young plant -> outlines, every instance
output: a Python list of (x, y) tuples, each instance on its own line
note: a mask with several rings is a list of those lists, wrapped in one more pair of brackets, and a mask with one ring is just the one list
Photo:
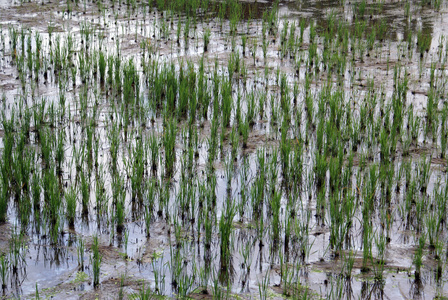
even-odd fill
[(99, 251), (99, 247), (98, 236), (94, 236), (93, 240), (92, 249), (91, 262), (93, 274), (93, 284), (95, 288), (98, 288), (100, 280), (100, 265), (102, 260), (102, 256)]

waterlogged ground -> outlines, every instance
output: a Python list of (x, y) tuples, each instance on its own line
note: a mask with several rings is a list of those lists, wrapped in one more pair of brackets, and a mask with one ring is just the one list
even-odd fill
[(187, 2), (91, 2), (19, 1), (0, 0), (0, 83), (2, 112), (0, 130), (0, 253), (0, 276), (3, 298), (134, 299), (188, 298), (197, 299), (276, 299), (289, 298), (442, 299), (447, 296), (447, 131), (446, 80), (448, 13), (445, 1), (387, 1)]

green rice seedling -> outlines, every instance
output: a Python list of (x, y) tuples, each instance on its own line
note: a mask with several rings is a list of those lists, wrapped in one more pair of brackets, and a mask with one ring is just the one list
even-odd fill
[(386, 162), (389, 161), (390, 153), (391, 152), (390, 139), (389, 135), (387, 134), (385, 129), (383, 128), (380, 135), (380, 154), (381, 160)]
[(246, 36), (245, 34), (241, 36), (242, 44), (241, 43), (242, 47), (242, 54), (244, 58), (246, 55), (247, 35)]
[(414, 117), (413, 111), (412, 107), (411, 107), (408, 118), (408, 123), (410, 128), (410, 132), (412, 139), (413, 144), (417, 144), (417, 140), (419, 135), (420, 126), (421, 126), (420, 118), (417, 116)]
[(232, 161), (236, 161), (237, 159), (239, 144), (239, 135), (235, 126), (231, 128), (233, 129), (232, 130), (230, 134), (230, 139), (232, 147), (231, 150), (231, 159)]
[(263, 57), (264, 59), (265, 65), (267, 61), (267, 53), (268, 45), (268, 41), (265, 34), (264, 36), (263, 34), (262, 45)]
[(415, 253), (413, 262), (415, 266), (415, 273), (414, 271), (415, 279), (418, 281), (420, 281), (421, 277), (421, 267), (423, 263), (423, 250), (425, 245), (426, 239), (425, 235), (424, 234), (420, 236), (418, 240), (418, 244), (417, 249)]
[(136, 141), (136, 145), (132, 151), (132, 160), (134, 161), (129, 162), (130, 158), (127, 163), (128, 165), (128, 176), (131, 181), (131, 189), (132, 193), (131, 198), (134, 202), (136, 199), (140, 202), (142, 201), (143, 191), (143, 181), (144, 179), (146, 155), (143, 144), (143, 140), (141, 138)]
[(441, 152), (440, 156), (441, 158), (445, 158), (445, 155), (448, 142), (448, 135), (446, 129), (446, 123), (448, 116), (448, 107), (445, 106), (442, 110), (441, 116), (440, 135), (440, 152)]
[(50, 137), (48, 129), (44, 128), (41, 128), (39, 135), (41, 150), (42, 157), (43, 163), (47, 166), (49, 165), (51, 160), (52, 154), (52, 149)]
[(98, 57), (99, 72), (100, 76), (100, 81), (103, 85), (106, 79), (106, 68), (107, 62), (105, 54), (101, 51), (100, 50)]
[(85, 172), (81, 171), (80, 173), (81, 185), (81, 193), (82, 197), (81, 199), (82, 207), (82, 211), (83, 215), (87, 216), (88, 214), (90, 198), (90, 179), (86, 176)]
[(208, 44), (209, 46), (211, 32), (209, 28), (206, 28), (204, 32), (204, 37), (203, 35), (204, 43), (204, 52), (207, 52), (208, 50)]
[(124, 253), (126, 258), (128, 258), (128, 248), (129, 236), (129, 232), (126, 230), (125, 229), (124, 236), (124, 251), (125, 251)]
[(205, 249), (208, 249), (208, 251), (211, 247), (211, 243), (213, 230), (215, 224), (215, 220), (214, 216), (208, 213), (205, 214), (204, 231), (205, 231), (204, 238), (204, 243)]
[(132, 299), (141, 300), (151, 300), (156, 299), (150, 287), (145, 288), (145, 283), (143, 283), (138, 293), (132, 294)]
[(233, 229), (233, 220), (235, 216), (236, 212), (235, 205), (229, 198), (225, 205), (224, 209), (223, 214), (219, 222), (220, 240), (220, 260), (221, 270), (225, 270), (226, 274), (231, 264), (230, 259), (231, 261), (231, 236)]
[(440, 221), (441, 221), (437, 213), (433, 211), (429, 211), (426, 215), (424, 220), (426, 225), (426, 234), (428, 238), (429, 246), (430, 248), (435, 249), (437, 244), (439, 243), (439, 235), (441, 226)]
[(314, 166), (316, 185), (318, 189), (322, 188), (325, 184), (326, 181), (327, 163), (325, 155), (319, 154), (321, 153), (316, 153), (315, 156), (315, 164)]
[(434, 199), (436, 203), (439, 222), (440, 222), (442, 223), (446, 221), (446, 217), (447, 205), (448, 200), (445, 196), (447, 192), (448, 187), (445, 187), (445, 191), (442, 193), (441, 191), (440, 193), (436, 191), (434, 193)]
[(38, 74), (41, 67), (41, 63), (42, 57), (41, 53), (42, 49), (42, 39), (40, 34), (38, 33), (40, 32), (36, 32), (35, 35), (35, 50), (33, 66), (34, 65), (35, 80), (38, 81)]
[(257, 157), (258, 161), (257, 168), (257, 175), (253, 184), (251, 192), (252, 207), (254, 214), (254, 218), (260, 217), (262, 215), (264, 199), (265, 195), (266, 180), (265, 159), (265, 148), (257, 151)]
[(115, 64), (114, 58), (111, 54), (107, 59), (107, 82), (110, 88), (112, 88), (113, 81), (114, 75), (114, 62)]
[(404, 16), (407, 18), (409, 18), (410, 14), (410, 1), (406, 1), (404, 11)]
[(184, 38), (185, 48), (188, 48), (188, 39), (190, 31), (190, 24), (191, 20), (189, 16), (188, 16), (185, 21), (184, 30)]
[(248, 95), (247, 106), (246, 121), (248, 122), (250, 126), (253, 126), (255, 123), (255, 117), (257, 113), (256, 110), (255, 94), (253, 91)]
[(257, 95), (258, 99), (258, 110), (261, 121), (262, 120), (264, 116), (265, 109), (265, 105), (267, 97), (267, 94), (265, 92), (261, 92), (261, 93)]
[(112, 173), (112, 174), (116, 174), (118, 171), (118, 155), (120, 136), (118, 125), (116, 122), (112, 122), (111, 126), (109, 126), (108, 137), (110, 148), (110, 155), (111, 161), (110, 165)]
[[(17, 57), (17, 46), (19, 31), (15, 28), (13, 26), (9, 26), (9, 35), (11, 43), (11, 47), (12, 57), (15, 61)], [(50, 35), (50, 41), (51, 39), (51, 33)]]
[(227, 180), (227, 191), (230, 196), (231, 188), (231, 184), (234, 173), (234, 161), (230, 154), (230, 156), (224, 161), (225, 171), (225, 177)]
[(166, 276), (165, 271), (166, 264), (163, 264), (163, 259), (153, 259), (151, 262), (152, 267), (154, 274), (155, 287), (154, 291), (159, 295), (163, 295), (163, 293), (165, 289), (165, 280)]
[(350, 229), (352, 225), (352, 220), (355, 214), (356, 208), (354, 199), (354, 195), (347, 195), (343, 201), (341, 201), (340, 195), (334, 194), (329, 198), (329, 211), (331, 227), (330, 232), (330, 244), (331, 248), (335, 250), (337, 255), (339, 255), (339, 251), (342, 250), (343, 243), (346, 239)]
[(256, 53), (258, 44), (256, 39), (252, 39), (251, 41), (250, 48), (251, 54), (252, 52), (253, 62), (254, 66), (256, 66)]
[(122, 232), (124, 228), (125, 210), (125, 198), (126, 194), (124, 190), (124, 183), (122, 179), (118, 178), (118, 176), (112, 179), (112, 181), (113, 205), (114, 203), (115, 209), (115, 213), (114, 217), (116, 222), (116, 229), (118, 233), (122, 233)]
[(268, 291), (270, 279), (270, 276), (269, 269), (268, 269), (262, 279), (261, 282), (258, 282), (258, 287), (260, 300), (267, 300), (268, 298)]
[(155, 133), (151, 134), (148, 141), (149, 145), (150, 153), (151, 171), (152, 169), (153, 173), (157, 171), (158, 160), (159, 154), (158, 140), (155, 134), (153, 134)]
[(77, 191), (75, 187), (71, 186), (69, 190), (65, 193), (66, 205), (66, 216), (70, 227), (74, 228), (74, 223), (76, 214), (77, 196)]
[(65, 153), (65, 131), (63, 130), (59, 130), (57, 146), (55, 153), (56, 166), (58, 175), (59, 176), (63, 175), (62, 174), (62, 165), (64, 161)]
[(58, 178), (56, 176), (53, 170), (48, 170), (44, 172), (43, 182), (44, 184), (44, 198), (46, 206), (45, 212), (56, 235), (58, 229), (61, 212), (62, 202), (62, 197), (59, 188)]
[(418, 163), (417, 172), (418, 184), (422, 193), (425, 193), (431, 176), (431, 171), (430, 169), (432, 156), (428, 158), (422, 158), (419, 164)]
[(139, 79), (133, 59), (131, 58), (123, 67), (123, 99), (126, 105), (131, 107), (135, 104), (139, 105)]
[(125, 284), (125, 274), (121, 274), (120, 281), (120, 288), (118, 294), (118, 298), (119, 300), (123, 300), (124, 296), (124, 292), (123, 288)]
[(32, 74), (33, 68), (33, 59), (32, 46), (32, 42), (31, 31), (28, 32), (27, 45), (27, 64), (30, 74)]
[(215, 271), (213, 271), (213, 276), (212, 295), (212, 299), (215, 300), (219, 300), (226, 299), (222, 288), (219, 283), (219, 276), (216, 275)]
[(252, 252), (253, 242), (254, 241), (250, 240), (245, 243), (245, 244), (241, 246), (240, 250), (240, 254), (242, 258), (242, 263), (241, 267), (246, 269), (246, 272), (249, 273), (251, 268), (252, 261), (252, 257), (253, 253)]
[(355, 260), (355, 254), (351, 249), (349, 252), (345, 251), (343, 252), (344, 256), (343, 261), (344, 265), (343, 266), (343, 272), (345, 276), (346, 279), (350, 279), (352, 275), (352, 272)]
[(176, 119), (172, 118), (167, 121), (166, 127), (164, 129), (163, 141), (165, 152), (165, 164), (166, 176), (169, 178), (174, 175), (174, 167), (175, 159), (176, 155), (175, 148), (177, 129)]
[(231, 81), (226, 81), (228, 80), (223, 79), (221, 87), (222, 103), (221, 101), (222, 119), (222, 124), (223, 128), (228, 126), (230, 125), (230, 121), (232, 108), (233, 101), (232, 96), (232, 85)]
[(23, 263), (27, 263), (25, 261), (25, 253), (24, 251), (25, 247), (24, 234), (22, 231), (19, 233), (17, 232), (17, 228), (13, 228), (11, 232), (11, 237), (9, 241), (9, 264), (12, 269), (13, 274), (17, 274), (19, 268)]
[(278, 245), (280, 238), (281, 224), (280, 219), (281, 197), (281, 193), (277, 191), (275, 191), (273, 195), (270, 199), (270, 205), (272, 217), (271, 221), (272, 235), (272, 240), (274, 245)]
[(406, 184), (407, 190), (406, 196), (403, 203), (401, 207), (401, 212), (402, 218), (406, 220), (406, 226), (409, 226), (410, 220), (410, 213), (413, 201), (416, 196), (417, 185), (414, 179), (408, 184)]
[(401, 137), (401, 141), (402, 149), (403, 153), (402, 154), (403, 156), (407, 156), (409, 155), (409, 151), (412, 141), (410, 134), (403, 133), (403, 134)]
[(281, 56), (282, 58), (286, 56), (287, 44), (287, 37), (289, 26), (289, 21), (287, 21), (283, 23), (283, 28), (280, 34), (280, 41), (281, 49), (280, 47), (281, 52)]
[(162, 209), (166, 210), (165, 211), (165, 216), (168, 221), (169, 219), (169, 208), (170, 194), (170, 190), (168, 182), (166, 182), (166, 183), (162, 185), (163, 184), (160, 185), (159, 194), (160, 201), (159, 202), (159, 208), (158, 212), (157, 212), (159, 216), (162, 216)]
[(216, 157), (217, 148), (218, 144), (217, 137), (218, 139), (218, 128), (219, 126), (218, 117), (214, 117), (211, 121), (211, 132), (210, 136), (207, 140), (208, 148), (208, 162), (211, 166)]
[(93, 236), (92, 252), (90, 260), (92, 266), (93, 276), (93, 284), (95, 288), (98, 288), (100, 281), (100, 267), (102, 260), (102, 256), (99, 251), (99, 247), (98, 236)]
[(329, 287), (325, 296), (326, 299), (340, 299), (344, 298), (344, 284), (343, 280), (345, 280), (340, 276), (329, 275)]
[(82, 272), (83, 269), (84, 271), (84, 259), (85, 243), (82, 237), (78, 239), (77, 247), (77, 251), (78, 265)]
[(245, 148), (246, 150), (248, 141), (250, 128), (249, 122), (247, 120), (241, 123), (240, 123), (239, 127), (240, 133), (242, 137), (243, 141), (242, 146), (244, 150)]
[(278, 148), (273, 148), (272, 151), (271, 155), (271, 159), (268, 166), (269, 170), (270, 189), (270, 194), (274, 196), (275, 190), (276, 185), (277, 187), (278, 179)]
[(39, 210), (40, 210), (41, 192), (41, 178), (38, 172), (36, 170), (33, 174), (31, 187), (31, 191), (33, 200), (33, 207), (35, 212)]
[(424, 54), (429, 51), (431, 44), (432, 38), (430, 34), (421, 30), (420, 29), (417, 33), (417, 48), (420, 54), (420, 58), (423, 58)]
[(384, 280), (383, 279), (383, 274), (385, 266), (385, 259), (386, 241), (386, 237), (384, 234), (380, 233), (378, 235), (374, 235), (375, 247), (376, 245), (377, 251), (377, 256), (376, 261), (372, 256), (372, 265), (374, 269), (373, 271), (375, 280), (380, 281)]
[(292, 22), (290, 27), (289, 36), (287, 43), (287, 48), (289, 52), (290, 56), (290, 58), (294, 58), (296, 54), (297, 50), (297, 43), (295, 34), (296, 28), (296, 23), (294, 22)]
[(371, 197), (365, 192), (363, 193), (368, 195), (364, 199), (362, 210), (363, 218), (362, 220), (363, 224), (362, 238), (363, 244), (363, 255), (361, 272), (367, 272), (370, 270), (367, 263), (371, 261), (372, 253), (372, 234), (373, 236), (372, 225), (370, 220), (371, 212), (371, 207), (373, 204), (373, 197)]
[(0, 276), (2, 284), (2, 290), (5, 290), (7, 286), (7, 284), (9, 277), (9, 262), (8, 258), (6, 254), (2, 253), (0, 257)]
[(145, 209), (144, 213), (144, 218), (146, 229), (146, 235), (148, 239), (150, 236), (150, 231), (151, 221), (154, 207), (155, 187), (155, 182), (152, 180), (150, 180), (147, 185), (147, 196), (146, 198), (147, 200), (144, 207)]
[(239, 92), (238, 92), (236, 105), (235, 120), (235, 124), (239, 126), (242, 120), (241, 113), (241, 96)]
[(176, 34), (176, 41), (178, 45), (179, 47), (180, 45), (180, 36), (182, 29), (182, 23), (180, 19), (180, 17), (177, 23)]
[[(195, 275), (197, 274), (193, 271), (193, 275), (187, 274), (182, 274), (179, 278), (177, 286), (178, 293), (177, 294), (180, 299), (186, 299), (191, 291), (193, 287), (196, 280)], [(193, 259), (193, 265), (195, 261)]]
[(424, 209), (427, 205), (425, 199), (423, 198), (418, 195), (413, 197), (414, 198), (413, 200), (415, 204), (415, 210), (416, 210), (415, 214), (412, 219), (413, 223), (417, 233), (419, 233), (423, 230), (424, 226)]
[[(437, 119), (437, 104), (436, 100), (437, 96), (437, 92), (432, 88), (430, 88), (430, 90), (428, 94), (426, 112), (426, 129), (425, 134), (428, 135), (430, 131), (436, 129)], [(433, 138), (434, 138), (438, 135), (434, 134), (433, 133)]]
[[(114, 88), (117, 92), (121, 92), (122, 88), (122, 73), (121, 60), (119, 55), (116, 55), (114, 58), (114, 67), (113, 71), (114, 77), (114, 84), (115, 82)], [(118, 42), (117, 40), (117, 44), (118, 46)]]

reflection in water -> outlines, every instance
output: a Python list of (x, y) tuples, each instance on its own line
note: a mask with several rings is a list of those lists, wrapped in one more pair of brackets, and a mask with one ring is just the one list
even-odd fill
[(384, 290), (385, 282), (381, 280), (370, 281), (368, 280), (364, 280), (362, 281), (361, 290), (361, 298), (366, 299), (383, 299), (384, 297)]
[[(426, 17), (420, 22), (399, 16), (392, 12), (399, 4), (395, 3), (389, 4), (367, 4), (365, 11), (365, 18), (354, 16), (354, 10), (339, 1), (298, 1), (281, 5), (280, 11), (283, 16), (293, 18), (297, 15), (306, 20), (305, 27), (309, 26), (310, 22), (316, 23), (319, 31), (331, 25), (328, 10), (334, 10), (336, 14), (344, 15), (344, 19), (352, 31), (361, 23), (366, 35), (371, 35), (374, 30), (384, 30), (383, 26), (386, 20), (387, 30), (386, 37), (391, 40), (395, 40), (398, 32), (402, 32), (405, 40), (412, 40), (412, 32), (420, 32), (419, 36), (426, 35), (432, 39), (433, 23)], [(40, 272), (42, 268), (39, 264), (43, 262), (44, 268), (69, 268), (69, 249), (64, 245), (72, 246), (76, 240), (76, 234), (69, 233), (67, 241), (64, 235), (55, 235), (50, 239), (45, 236), (48, 232), (46, 221), (41, 221), (39, 207), (35, 206), (34, 221), (32, 229), (32, 235), (36, 235), (38, 240), (31, 255)], [(233, 256), (233, 251), (228, 249), (224, 251), (231, 254), (220, 255), (220, 268), (218, 272), (219, 281), (226, 286), (233, 283), (238, 267), (237, 262), (241, 261)], [(284, 255), (286, 263), (298, 261), (305, 262), (306, 252), (302, 249), (307, 249), (309, 242), (289, 241), (289, 236), (285, 232)], [(277, 260), (280, 243), (275, 243), (273, 248), (263, 246), (263, 239), (260, 237), (257, 257), (255, 261), (258, 265), (261, 274), (265, 260), (270, 260), (270, 264)], [(241, 14), (244, 20), (251, 18), (262, 18), (264, 13), (271, 9), (271, 3), (257, 3), (249, 2), (241, 4)], [(362, 282), (361, 293), (363, 298), (374, 298), (383, 299), (384, 283), (377, 281), (373, 283), (366, 280)], [(330, 273), (332, 288), (335, 284), (334, 296), (341, 292), (346, 298), (351, 298), (353, 294), (352, 280), (343, 280)], [(241, 267), (240, 276), (242, 291), (249, 291), (250, 279), (250, 265), (253, 257), (249, 256)], [(27, 276), (25, 266), (15, 264), (13, 268), (14, 272), (10, 282), (13, 289), (18, 289)], [(207, 279), (211, 271), (208, 266), (213, 265), (215, 259), (209, 245), (204, 251), (205, 272)], [(194, 205), (181, 212), (184, 227), (187, 226), (190, 218), (194, 224)], [(169, 215), (169, 187), (167, 182), (165, 189), (165, 201), (160, 201), (160, 217), (165, 206), (165, 215)], [(133, 221), (141, 218), (141, 208), (138, 202), (132, 201), (131, 213)], [(89, 232), (89, 222), (94, 223), (87, 214), (82, 214), (81, 232)], [(250, 244), (249, 251), (253, 256), (252, 251), (255, 246), (249, 235), (241, 238), (235, 243), (239, 245)], [(412, 297), (420, 297), (422, 283), (416, 281), (412, 283), (413, 288), (410, 293)], [(217, 4), (215, 13), (223, 12), (225, 18), (230, 16), (230, 8)], [(356, 246), (355, 237), (349, 234), (344, 247), (349, 248)], [(114, 235), (118, 247), (122, 247), (123, 235)], [(302, 276), (308, 278), (309, 268), (301, 268)], [(410, 236), (405, 234), (402, 242), (406, 244), (410, 242)], [(176, 256), (171, 260), (180, 260), (185, 256), (176, 252)], [(263, 237), (265, 229), (262, 225), (257, 236)], [(182, 251), (183, 243), (179, 243), (175, 251)], [(317, 224), (324, 223), (325, 216), (321, 216)], [(436, 272), (438, 279), (442, 277), (441, 270)], [(229, 199), (231, 190), (227, 189), (227, 195)], [(98, 218), (97, 223), (99, 229), (100, 222)], [(59, 185), (63, 186), (60, 177)], [(195, 232), (191, 226), (193, 237)], [(80, 285), (82, 291), (85, 285)], [(199, 246), (197, 252), (200, 257)], [(69, 228), (75, 230), (76, 226)], [(62, 245), (60, 248), (54, 245)], [(217, 249), (217, 245), (212, 248)], [(267, 255), (266, 259), (262, 255)], [(191, 245), (186, 247), (195, 247)]]
[(423, 284), (422, 279), (417, 279), (417, 278), (412, 281), (409, 282), (411, 287), (409, 293), (410, 299), (421, 299), (423, 295), (422, 294), (424, 285), (423, 287)]

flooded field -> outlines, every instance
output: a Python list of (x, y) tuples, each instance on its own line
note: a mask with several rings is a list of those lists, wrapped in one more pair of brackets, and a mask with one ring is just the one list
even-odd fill
[(47, 299), (446, 299), (448, 295), (447, 169), (448, 115), (447, 90), (448, 10), (446, 0), (397, 1), (213, 1), (209, 0), (127, 1), (22, 1), (0, 0), (0, 276), (2, 298)]

